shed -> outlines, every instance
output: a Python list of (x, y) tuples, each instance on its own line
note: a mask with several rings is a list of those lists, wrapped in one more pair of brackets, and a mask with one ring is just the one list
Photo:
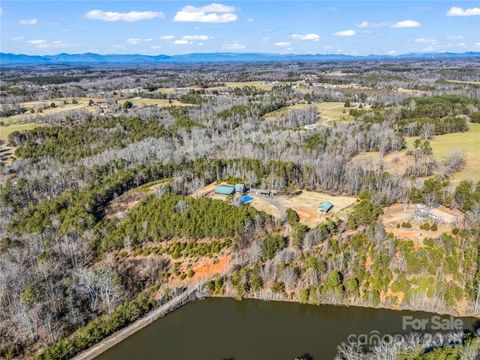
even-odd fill
[(254, 198), (248, 195), (245, 195), (240, 198), (239, 199), (239, 203), (242, 204), (246, 204), (254, 200)]
[(243, 184), (238, 183), (238, 184), (235, 185), (235, 191), (240, 193), (244, 193), (246, 190), (246, 186)]
[(319, 206), (318, 211), (321, 212), (327, 213), (329, 211), (333, 208), (333, 204), (329, 201), (325, 201)]
[(223, 185), (223, 184), (217, 186), (214, 191), (216, 194), (229, 195), (231, 195), (235, 193), (235, 186), (229, 185)]

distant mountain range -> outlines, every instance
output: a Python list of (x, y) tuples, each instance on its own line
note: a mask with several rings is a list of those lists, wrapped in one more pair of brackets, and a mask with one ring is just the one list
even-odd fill
[(282, 54), (260, 53), (196, 53), (180, 55), (152, 55), (130, 54), (108, 54), (104, 55), (93, 53), (74, 54), (62, 53), (55, 55), (32, 55), (5, 53), (0, 53), (0, 65), (21, 65), (86, 64), (117, 64), (130, 65), (139, 64), (152, 65), (165, 63), (167, 64), (184, 63), (208, 63), (257, 62), (302, 61), (332, 61), (365, 60), (406, 59), (431, 59), (454, 58), (476, 58), (480, 57), (480, 52), (475, 52), (453, 53), (447, 52), (425, 53), (412, 53), (394, 56), (390, 55), (376, 55), (358, 56), (339, 54)]

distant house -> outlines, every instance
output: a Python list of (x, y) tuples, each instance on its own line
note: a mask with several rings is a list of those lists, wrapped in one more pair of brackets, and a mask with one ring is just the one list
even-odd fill
[(222, 184), (223, 185), (219, 185), (214, 189), (215, 194), (228, 195), (233, 195), (235, 192), (235, 186), (230, 185), (226, 185)]
[(333, 204), (329, 201), (325, 201), (319, 206), (318, 211), (319, 212), (327, 213), (333, 208)]

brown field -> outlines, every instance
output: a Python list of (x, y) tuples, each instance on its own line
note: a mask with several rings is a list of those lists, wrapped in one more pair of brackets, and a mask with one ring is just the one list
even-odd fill
[(261, 197), (251, 196), (255, 199), (249, 205), (260, 211), (262, 211), (276, 218), (282, 218), (283, 214), (281, 210), (276, 206), (269, 202), (266, 198)]
[(141, 201), (149, 195), (153, 193), (158, 189), (165, 185), (170, 181), (167, 179), (163, 179), (158, 181), (154, 181), (128, 191), (114, 199), (105, 207), (105, 211), (106, 217), (110, 219), (123, 216), (127, 212), (134, 207)]
[(312, 106), (316, 108), (319, 114), (318, 121), (323, 124), (336, 121), (347, 121), (353, 119), (348, 113), (348, 109), (345, 109), (343, 102), (323, 102), (321, 103), (303, 104), (299, 104), (288, 106), (266, 114), (264, 116), (265, 120), (273, 119), (281, 117), (286, 115), (289, 110), (303, 110), (308, 108)]
[[(387, 232), (389, 232), (398, 237), (413, 240), (417, 247), (421, 247), (423, 243), (423, 238), (437, 236), (442, 233), (451, 233), (457, 222), (461, 222), (463, 220), (463, 216), (461, 212), (442, 206), (429, 210), (434, 214), (443, 218), (446, 223), (438, 224), (438, 231), (423, 230), (418, 227), (425, 222), (432, 224), (434, 222), (430, 220), (417, 220), (413, 219), (416, 206), (415, 204), (395, 204), (384, 209), (384, 213), (380, 218)], [(397, 227), (397, 225), (404, 222), (410, 222), (412, 226), (411, 228)]]
[[(27, 109), (27, 112), (20, 114), (7, 117), (0, 117), (0, 122), (7, 124), (23, 123), (32, 121), (32, 116), (41, 115), (48, 115), (66, 113), (70, 111), (82, 109), (93, 111), (99, 110), (97, 106), (89, 106), (88, 104), (90, 100), (98, 102), (104, 102), (106, 99), (92, 98), (86, 98), (80, 97), (78, 98), (57, 98), (38, 101), (26, 102), (19, 105)], [(77, 100), (79, 104), (72, 104), (73, 99)], [(50, 107), (53, 102), (57, 107)], [(64, 103), (65, 100), (67, 104)]]
[(366, 169), (374, 169), (376, 164), (382, 163), (385, 170), (394, 175), (400, 176), (404, 176), (408, 167), (415, 164), (414, 156), (407, 154), (405, 150), (387, 154), (382, 159), (379, 152), (367, 152), (361, 153), (353, 157), (350, 162), (353, 164), (360, 164)]
[(170, 99), (160, 99), (140, 98), (131, 98), (124, 101), (130, 101), (136, 106), (156, 106), (160, 107), (181, 106), (193, 106), (193, 104), (186, 104), (174, 99), (168, 100)]
[[(290, 208), (296, 211), (299, 216), (302, 223), (312, 228), (317, 226), (330, 216), (334, 215), (340, 217), (344, 217), (348, 208), (356, 202), (356, 198), (349, 196), (337, 196), (324, 193), (308, 191), (301, 191), (300, 194), (292, 196), (284, 195), (279, 195), (271, 197), (260, 197), (253, 195), (255, 200), (250, 203), (252, 207), (265, 212), (277, 218), (284, 216), (286, 208)], [(327, 214), (317, 212), (317, 208), (325, 201), (330, 201), (334, 206), (332, 210)]]
[[(341, 217), (345, 215), (345, 210), (356, 202), (356, 198), (351, 196), (337, 196), (324, 193), (308, 191), (303, 191), (297, 196), (281, 196), (287, 208), (291, 208), (298, 213), (301, 222), (310, 227), (315, 227), (331, 215), (335, 215)], [(317, 208), (325, 201), (330, 201), (334, 206), (328, 214), (318, 213)]]

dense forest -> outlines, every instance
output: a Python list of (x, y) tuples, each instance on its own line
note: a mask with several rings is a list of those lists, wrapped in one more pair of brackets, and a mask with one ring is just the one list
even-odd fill
[[(2, 69), (0, 130), (6, 133), (0, 139), (0, 356), (7, 358), (68, 359), (129, 324), (195, 285), (211, 296), (286, 300), (318, 305), (326, 303), (419, 310), (467, 316), (480, 315), (480, 182), (478, 160), (480, 110), (479, 65), (472, 60), (403, 61), (399, 63), (376, 61), (268, 64), (227, 64), (196, 66), (160, 66), (149, 69), (91, 67), (67, 69), (15, 67)], [(467, 333), (462, 346), (429, 350), (419, 342), (413, 349), (374, 349), (377, 358), (392, 350), (401, 359), (460, 359), (462, 351), (478, 356), (478, 337)], [(300, 193), (352, 199), (343, 211), (311, 215), (321, 220), (312, 225), (302, 208), (292, 206)], [(258, 195), (251, 205), (240, 205), (238, 196), (215, 196), (209, 184), (221, 182), (268, 190), (269, 195)], [(393, 211), (415, 209), (415, 217), (428, 207), (430, 218), (402, 218), (394, 227), (387, 222)], [(369, 358), (372, 349), (340, 348), (339, 359)], [(451, 223), (436, 220), (435, 211), (453, 214)], [(445, 146), (445, 138), (473, 147)], [(254, 202), (267, 201), (269, 205), (257, 209)], [(416, 230), (418, 238), (407, 235)]]

